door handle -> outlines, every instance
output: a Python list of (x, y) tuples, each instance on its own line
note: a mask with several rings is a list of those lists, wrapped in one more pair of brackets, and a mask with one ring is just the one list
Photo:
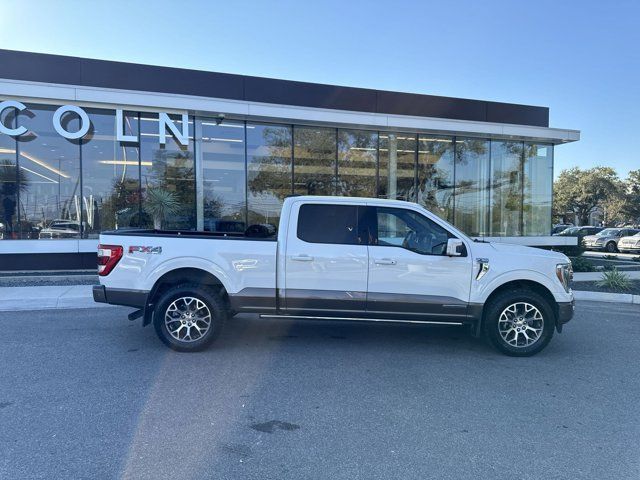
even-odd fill
[(296, 261), (301, 261), (306, 262), (313, 261), (313, 257), (306, 254), (302, 254), (298, 255), (295, 255), (291, 256), (291, 260)]
[(392, 259), (386, 258), (381, 258), (383, 259), (378, 259), (374, 260), (374, 263), (377, 265), (396, 265), (397, 261)]

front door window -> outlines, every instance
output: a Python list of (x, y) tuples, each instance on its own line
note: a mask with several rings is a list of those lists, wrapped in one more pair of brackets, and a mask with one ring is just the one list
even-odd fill
[(377, 245), (400, 247), (424, 255), (442, 255), (446, 254), (447, 241), (450, 235), (445, 229), (429, 219), (413, 211), (394, 208), (377, 208), (377, 218), (378, 230)]

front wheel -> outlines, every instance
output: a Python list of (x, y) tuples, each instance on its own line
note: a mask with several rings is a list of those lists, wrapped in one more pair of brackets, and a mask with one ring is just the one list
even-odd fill
[(607, 242), (606, 248), (607, 252), (613, 253), (617, 252), (617, 246), (615, 242), (609, 242), (608, 244)]
[(158, 336), (163, 343), (174, 350), (185, 352), (199, 351), (209, 346), (217, 337), (220, 333), (227, 316), (226, 308), (222, 299), (216, 292), (198, 285), (183, 284), (170, 289), (161, 296), (154, 311), (154, 327)]
[(537, 293), (529, 290), (519, 289), (512, 291), (502, 292), (492, 299), (485, 310), (484, 321), (484, 332), (486, 337), (493, 346), (504, 354), (512, 356), (531, 356), (545, 348), (553, 336), (555, 327), (555, 316), (551, 307), (546, 299)]

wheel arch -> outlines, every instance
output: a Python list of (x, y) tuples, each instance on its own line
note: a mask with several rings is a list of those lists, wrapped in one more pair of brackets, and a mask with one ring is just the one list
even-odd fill
[(519, 289), (530, 290), (535, 292), (544, 298), (549, 304), (554, 315), (554, 321), (557, 331), (560, 333), (562, 329), (562, 325), (558, 323), (557, 319), (559, 314), (557, 302), (552, 292), (544, 285), (533, 280), (522, 279), (505, 282), (497, 287), (492, 291), (484, 302), (483, 311), (477, 324), (476, 334), (479, 335), (482, 330), (482, 324), (484, 323), (486, 310), (486, 306), (490, 304), (496, 296), (506, 291)]
[(158, 298), (165, 292), (172, 287), (184, 283), (197, 284), (210, 289), (220, 295), (228, 309), (230, 308), (228, 293), (222, 281), (216, 276), (210, 272), (199, 268), (189, 267), (183, 267), (168, 271), (157, 279), (149, 293), (145, 309), (143, 326), (150, 324), (153, 319), (153, 311)]

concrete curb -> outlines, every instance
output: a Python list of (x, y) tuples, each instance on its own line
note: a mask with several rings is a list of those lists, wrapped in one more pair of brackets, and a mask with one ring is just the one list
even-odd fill
[(640, 304), (640, 295), (613, 293), (586, 291), (578, 291), (574, 290), (573, 292), (576, 300), (582, 300), (615, 303)]
[[(573, 280), (574, 282), (585, 281), (597, 281), (602, 279), (603, 271), (596, 272), (574, 272)], [(640, 271), (626, 271), (624, 272), (631, 280), (640, 280)]]

